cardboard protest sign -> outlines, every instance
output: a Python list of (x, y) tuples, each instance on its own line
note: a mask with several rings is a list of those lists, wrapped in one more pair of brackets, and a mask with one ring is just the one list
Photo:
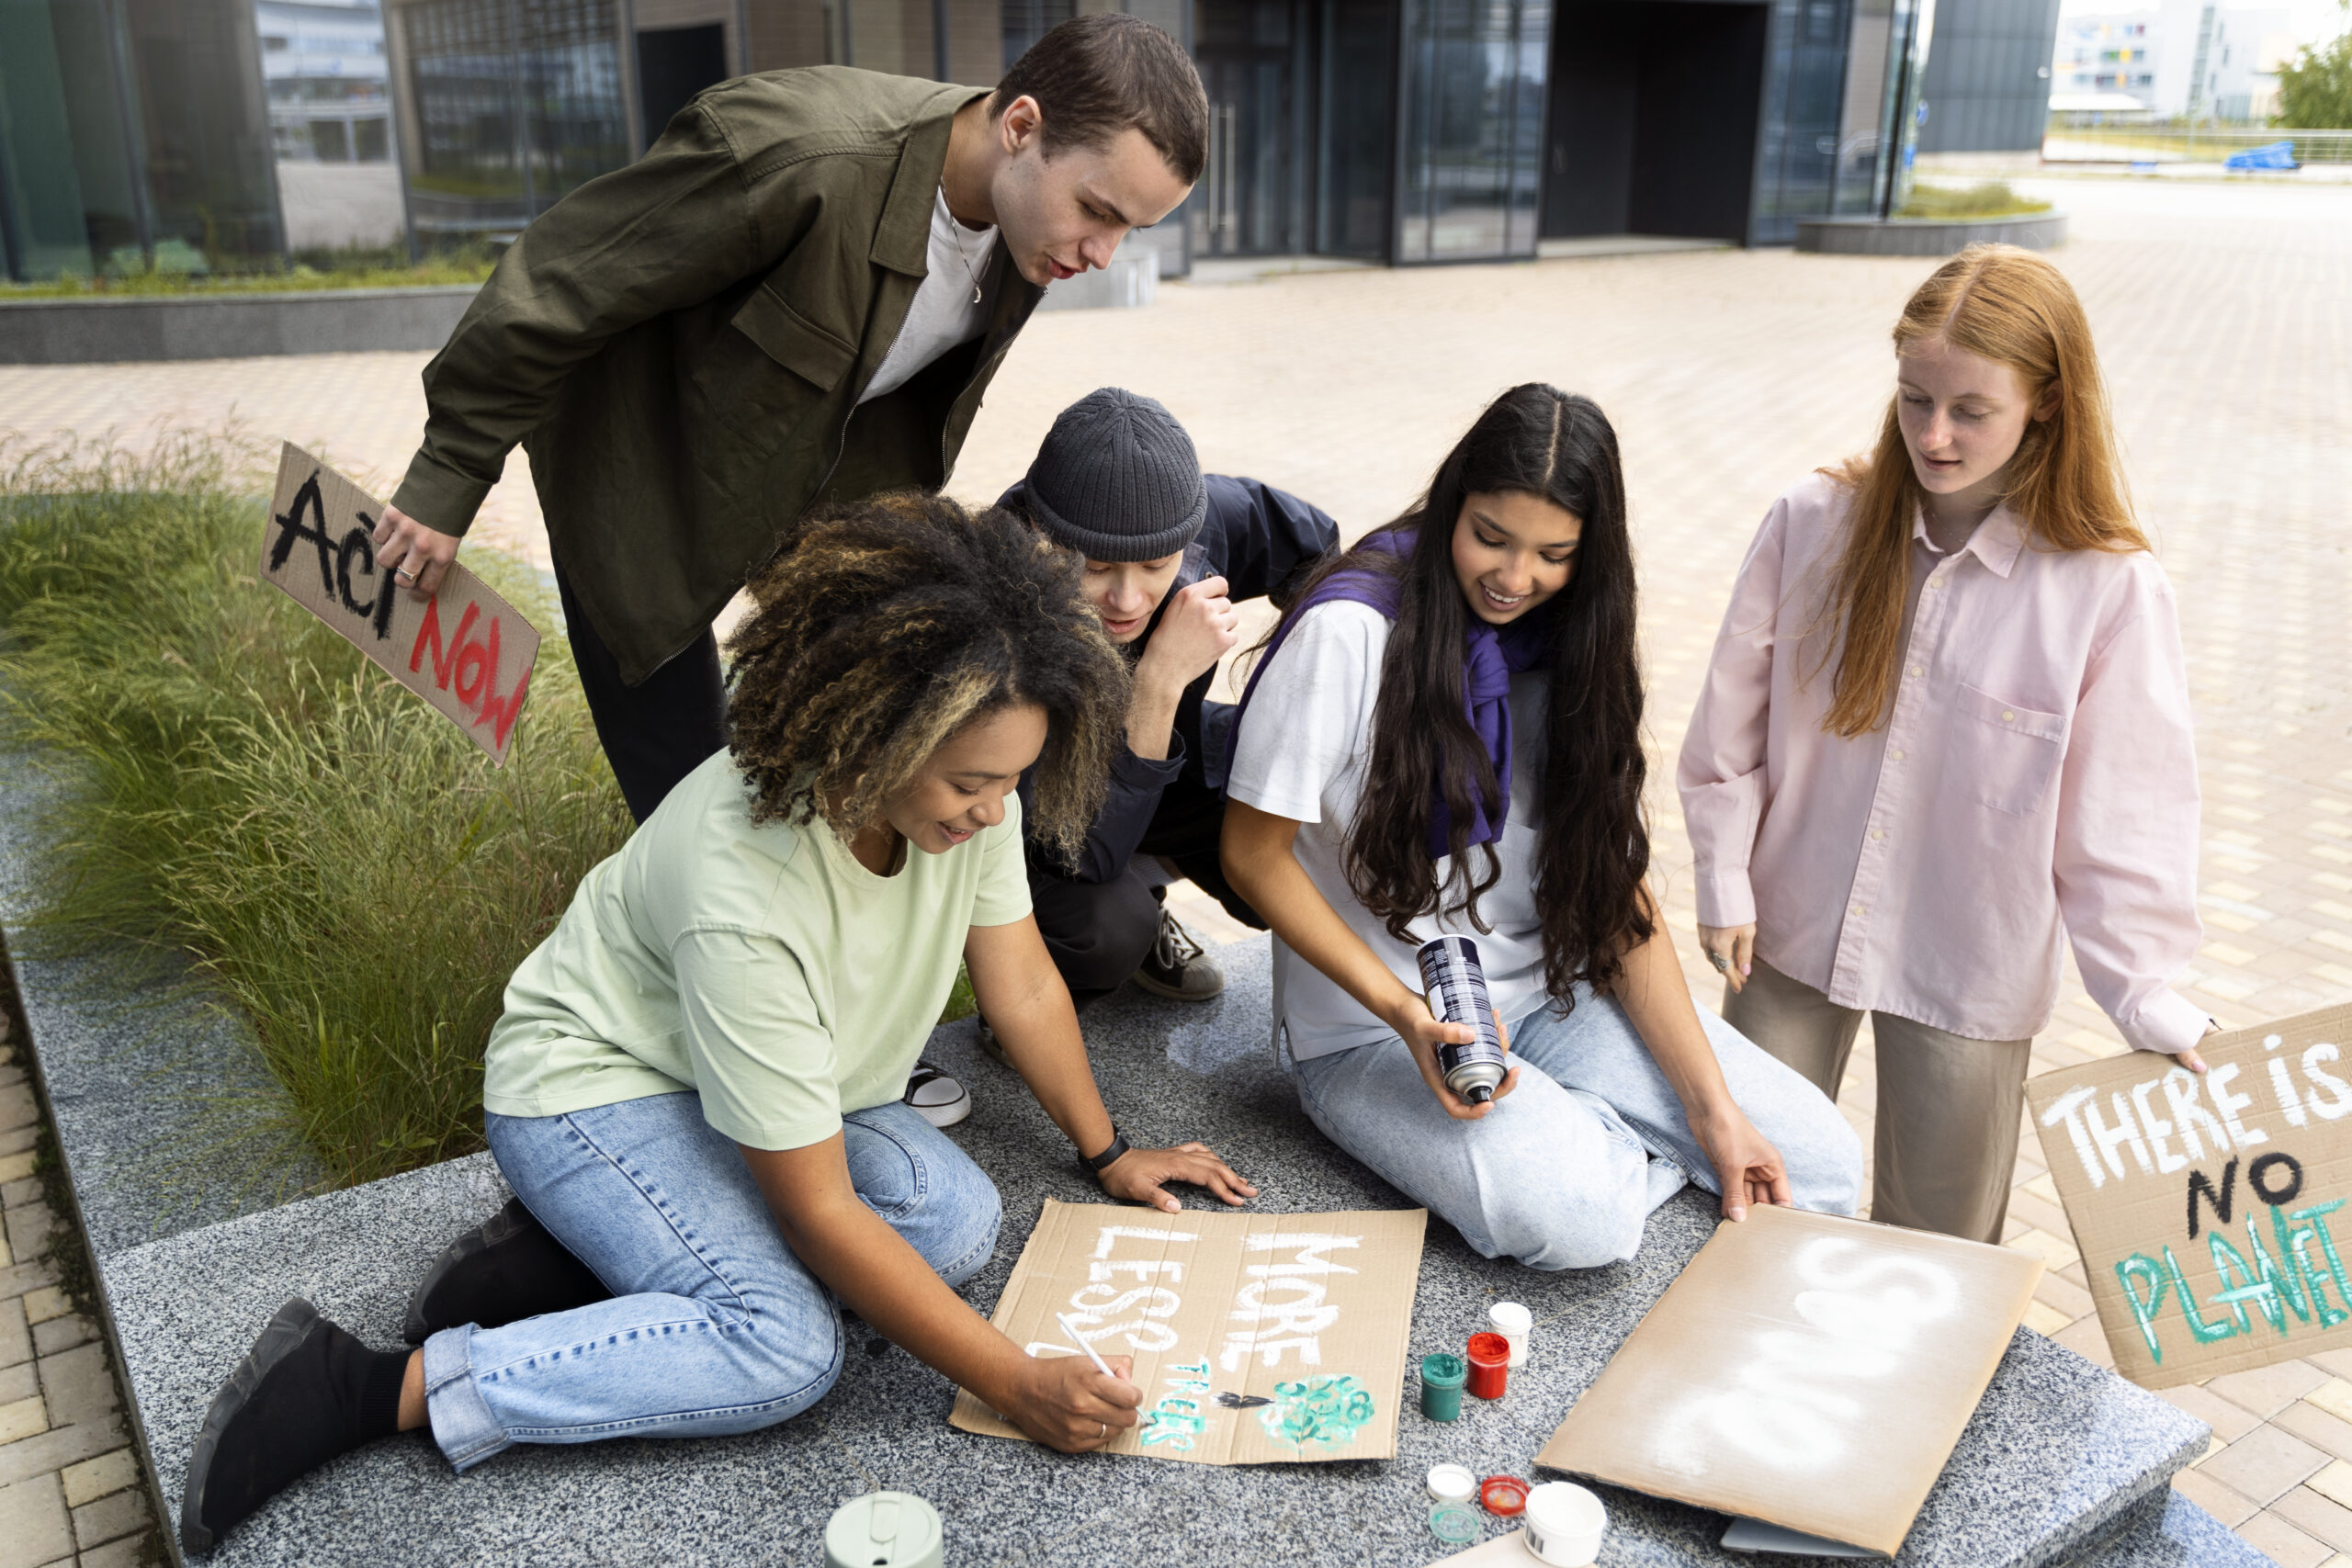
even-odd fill
[(1890, 1555), (1896, 1552), (2009, 1344), (2044, 1266), (2035, 1257), (2000, 1247), (1802, 1211), (1759, 1205), (1744, 1223), (1722, 1224), (1639, 1325), (1542, 1450), (1538, 1464)]
[(401, 588), (390, 569), (379, 572), (371, 538), (383, 507), (348, 479), (294, 446), (285, 445), (257, 571), (350, 641), (383, 670), (453, 722), (501, 766), (505, 760), (539, 646), (539, 634), (514, 609), (462, 565), (452, 562), (434, 597), (420, 604)]
[[(1425, 1210), (1280, 1214), (1192, 1212), (1173, 1215), (1124, 1205), (1068, 1204), (1048, 1199), (991, 1319), (996, 1327), (1034, 1355), (1084, 1354), (1055, 1320), (1066, 1314), (1101, 1356), (1133, 1356), (1133, 1382), (1145, 1392), (1138, 1425), (1121, 1434), (1110, 1451), (1219, 1465), (1393, 1457), (1409, 1323), (1427, 1217)], [(950, 1424), (966, 1431), (1027, 1439), (967, 1391), (959, 1391)]]
[(2352, 1084), (2338, 1045), (2352, 1044), (2352, 1007), (2340, 1006), (2253, 1028), (2210, 1035), (2197, 1044), (2211, 1070), (2201, 1077), (2161, 1055), (2136, 1052), (2039, 1076), (2026, 1086), (2047, 1163), (2074, 1230), (2104, 1333), (2120, 1374), (2148, 1388), (2163, 1388), (2352, 1345), (2352, 1236), (2335, 1237), (2331, 1220), (2352, 1194)]

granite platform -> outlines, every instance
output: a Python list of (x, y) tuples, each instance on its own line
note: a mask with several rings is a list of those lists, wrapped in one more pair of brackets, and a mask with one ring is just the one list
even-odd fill
[[(947, 1381), (862, 1329), (841, 1384), (809, 1414), (747, 1438), (518, 1449), (457, 1478), (421, 1435), (383, 1442), (305, 1478), (209, 1554), (220, 1565), (821, 1562), (820, 1527), (841, 1499), (873, 1487), (900, 1488), (932, 1499), (945, 1518), (949, 1562), (1079, 1565), (1126, 1562), (1423, 1564), (1443, 1554), (1425, 1527), (1424, 1472), (1440, 1460), (1526, 1475), (1549, 1432), (1716, 1224), (1711, 1199), (1687, 1191), (1657, 1213), (1635, 1259), (1604, 1269), (1546, 1275), (1476, 1257), (1443, 1223), (1431, 1222), (1419, 1280), (1410, 1353), (1457, 1347), (1498, 1298), (1526, 1302), (1535, 1319), (1532, 1358), (1498, 1404), (1474, 1401), (1459, 1424), (1425, 1421), (1408, 1373), (1396, 1460), (1219, 1469), (1138, 1458), (1071, 1456), (949, 1429)], [(53, 973), (32, 964), (24, 972), (41, 1059), (62, 1083), (86, 1070), (85, 1111), (59, 1117), (76, 1183), (98, 1196), (93, 1240), (127, 1378), (164, 1497), (175, 1503), (190, 1440), (215, 1390), (274, 1309), (295, 1293), (378, 1345), (395, 1345), (410, 1287), (446, 1241), (499, 1207), (508, 1191), (486, 1156), (228, 1218), (140, 1207), (138, 1180), (115, 1179), (130, 1117), (76, 1049), (74, 1007), (40, 995)], [(2205, 1446), (2203, 1425), (2038, 1335), (2020, 1330), (1897, 1560), (1922, 1568), (2257, 1564), (2264, 1560), (2168, 1490), (2169, 1477)], [(1219, 951), (1230, 985), (1216, 1001), (1189, 1007), (1121, 991), (1087, 1013), (1088, 1037), (1113, 1114), (1137, 1142), (1207, 1141), (1261, 1188), (1257, 1208), (1280, 1212), (1408, 1206), (1400, 1195), (1323, 1139), (1303, 1117), (1269, 1047), (1270, 956), (1262, 936)], [(927, 1055), (973, 1090), (976, 1112), (951, 1134), (998, 1180), (1008, 1214), (996, 1258), (963, 1292), (983, 1313), (992, 1307), (1044, 1198), (1101, 1201), (1014, 1075), (979, 1053), (968, 1022), (937, 1031)], [(1721, 1550), (1722, 1516), (1608, 1489), (1613, 1521), (1602, 1563), (1782, 1567), (1797, 1559), (1743, 1557)]]

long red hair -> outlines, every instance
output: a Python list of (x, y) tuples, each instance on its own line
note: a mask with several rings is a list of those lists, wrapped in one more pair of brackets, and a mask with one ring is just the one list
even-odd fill
[[(1972, 244), (1938, 269), (1910, 297), (1892, 333), (1897, 355), (1934, 341), (2011, 367), (2036, 409), (2056, 389), (2054, 412), (2031, 421), (2009, 466), (2005, 502), (2020, 518), (2034, 547), (2054, 550), (2144, 551), (2148, 542), (2135, 523), (2121, 473), (2109, 407), (2086, 315), (2073, 288), (2054, 265), (2037, 253), (2005, 244)], [(1850, 739), (1874, 730), (1889, 714), (1900, 679), (1902, 625), (1913, 525), (1924, 500), (1891, 397), (1874, 450), (1829, 471), (1852, 493), (1846, 542), (1836, 565), (1820, 620), (1842, 628), (1842, 641), (1825, 730)]]

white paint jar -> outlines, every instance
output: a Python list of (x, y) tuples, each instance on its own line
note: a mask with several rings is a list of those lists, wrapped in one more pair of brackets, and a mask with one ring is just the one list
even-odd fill
[(1595, 1562), (1607, 1524), (1607, 1511), (1597, 1495), (1577, 1484), (1555, 1482), (1538, 1485), (1528, 1494), (1524, 1520), (1524, 1540), (1529, 1551), (1538, 1561), (1555, 1568), (1585, 1568)]
[(1491, 1330), (1504, 1337), (1510, 1345), (1508, 1366), (1512, 1369), (1520, 1368), (1527, 1359), (1529, 1340), (1532, 1330), (1532, 1315), (1527, 1306), (1514, 1302), (1503, 1302), (1491, 1304), (1488, 1314)]
[(1438, 1502), (1468, 1504), (1477, 1491), (1477, 1479), (1467, 1467), (1453, 1463), (1442, 1463), (1430, 1467), (1427, 1476), (1427, 1489), (1431, 1499)]

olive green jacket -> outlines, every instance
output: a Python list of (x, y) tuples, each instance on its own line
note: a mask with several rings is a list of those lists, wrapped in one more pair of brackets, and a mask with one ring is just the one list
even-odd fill
[(831, 66), (749, 75), (705, 92), (637, 163), (582, 186), (533, 222), (513, 244), (425, 374), (427, 430), (392, 504), (439, 532), (462, 536), (516, 443), (526, 446), (553, 551), (576, 598), (632, 684), (692, 642), (811, 502), (945, 482), (989, 380), (1043, 292), (1019, 276), (1001, 244), (987, 281), (994, 299), (983, 337), (949, 352), (897, 390), (861, 406), (857, 398), (882, 363), (925, 273), (930, 226), (955, 113), (981, 91)]

